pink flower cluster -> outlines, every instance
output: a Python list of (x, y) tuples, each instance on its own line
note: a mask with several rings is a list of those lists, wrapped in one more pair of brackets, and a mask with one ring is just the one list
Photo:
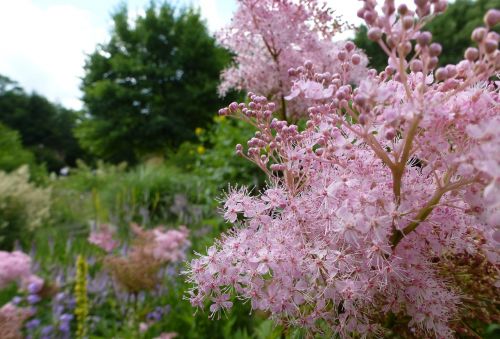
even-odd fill
[(43, 280), (32, 273), (31, 266), (31, 258), (25, 253), (18, 251), (10, 252), (0, 251), (0, 290), (12, 283), (19, 283), (23, 288), (27, 288), (29, 284), (34, 283), (41, 285), (43, 285)]
[(189, 230), (184, 226), (180, 226), (179, 229), (167, 230), (160, 228), (156, 228), (152, 230), (154, 245), (149, 248), (154, 259), (164, 262), (177, 262), (185, 260), (185, 251), (189, 243)]
[[(298, 115), (302, 115), (307, 107), (307, 102), (297, 101), (286, 103), (284, 98), (290, 91), (290, 83), (288, 79), (288, 69), (302, 64), (304, 60), (310, 60), (324, 72), (336, 73), (342, 71), (342, 59), (345, 42), (334, 42), (333, 37), (347, 27), (324, 2), (316, 0), (238, 0), (238, 7), (231, 24), (218, 34), (218, 39), (221, 44), (235, 53), (235, 65), (225, 70), (222, 75), (222, 82), (218, 90), (224, 95), (230, 89), (246, 90), (260, 93), (278, 102), (283, 119), (294, 118)], [(351, 81), (358, 82), (366, 73), (367, 58), (362, 52), (357, 51), (360, 60), (353, 71), (349, 73)]]
[(101, 248), (107, 252), (111, 252), (119, 245), (118, 241), (114, 239), (115, 235), (115, 228), (111, 225), (104, 224), (99, 226), (97, 229), (92, 230), (88, 238), (89, 243), (93, 244)]
[[(358, 13), (369, 27), (368, 37), (379, 43), (388, 56), (388, 67), (381, 73), (371, 70), (357, 88), (352, 88), (345, 72), (326, 74), (309, 61), (291, 75), (297, 76), (291, 96), (317, 102), (308, 109), (308, 120), (304, 129), (272, 117), (277, 106), (264, 97), (250, 93), (250, 104), (233, 103), (219, 113), (243, 119), (258, 129), (246, 148), (237, 144), (236, 152), (254, 163), (269, 176), (269, 187), (256, 196), (244, 188), (230, 190), (224, 204), (224, 218), (235, 226), (202, 255), (191, 262), (188, 274), (193, 286), (189, 296), (193, 305), (200, 307), (209, 299), (212, 315), (232, 307), (231, 295), (250, 301), (253, 309), (269, 312), (273, 318), (289, 326), (305, 327), (313, 331), (329, 331), (342, 337), (382, 335), (394, 316), (404, 324), (398, 328), (408, 336), (452, 338), (464, 294), (448, 278), (440, 263), (448, 257), (461, 254), (484, 256), (497, 268), (500, 262), (500, 99), (498, 86), (489, 79), (500, 71), (499, 35), (489, 29), (500, 22), (499, 11), (491, 10), (485, 16), (485, 26), (475, 30), (471, 37), (478, 46), (469, 48), (460, 64), (437, 68), (441, 47), (423, 27), (433, 16), (446, 10), (446, 1), (418, 0), (414, 12), (404, 4), (396, 8), (393, 0), (386, 0), (379, 11), (374, 0), (366, 0)], [(345, 55), (346, 63), (355, 64), (357, 57)]]
[[(177, 229), (168, 230), (161, 226), (155, 228), (150, 230), (145, 230), (138, 225), (132, 223), (131, 228), (137, 237), (135, 243), (145, 254), (150, 256), (155, 260), (163, 262), (177, 262), (185, 259), (185, 251), (189, 244), (189, 231), (183, 224)], [(101, 248), (107, 252), (111, 252), (121, 244), (116, 238), (116, 227), (108, 224), (102, 224), (92, 231), (88, 238), (89, 242)]]

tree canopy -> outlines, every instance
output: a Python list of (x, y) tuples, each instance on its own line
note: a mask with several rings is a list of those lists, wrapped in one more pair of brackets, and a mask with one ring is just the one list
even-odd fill
[[(455, 64), (463, 59), (466, 48), (472, 45), (471, 34), (474, 28), (483, 25), (483, 17), (488, 9), (496, 8), (500, 8), (500, 0), (456, 0), (455, 2), (448, 4), (448, 9), (425, 26), (425, 30), (430, 31), (433, 35), (433, 41), (439, 42), (442, 46), (443, 52), (439, 61), (440, 65)], [(357, 32), (354, 39), (355, 44), (360, 48), (365, 50), (366, 54), (370, 56), (370, 66), (380, 71), (387, 65), (387, 57), (377, 43), (372, 41), (367, 38), (367, 27), (362, 25)], [(499, 32), (498, 26), (495, 31)]]
[(187, 8), (178, 10), (166, 3), (159, 5), (151, 3), (144, 14), (131, 23), (126, 7), (122, 7), (113, 15), (114, 25), (109, 42), (100, 45), (87, 59), (82, 86), (84, 102), (89, 113), (75, 132), (83, 147), (104, 160), (115, 162), (124, 161), (135, 162), (143, 156), (163, 151), (166, 147), (176, 147), (183, 141), (194, 138), (194, 128), (206, 125), (223, 104), (216, 92), (220, 73), (230, 60), (229, 52), (216, 45), (214, 38), (209, 34), (197, 11)]
[(27, 94), (18, 83), (0, 74), (0, 121), (8, 127), (19, 132), (23, 146), (32, 151), (38, 163), (46, 163), (48, 170), (57, 171), (63, 166), (74, 165), (77, 158), (82, 157), (83, 153), (73, 135), (73, 130), (78, 117), (78, 113), (51, 102), (44, 97), (36, 93)]

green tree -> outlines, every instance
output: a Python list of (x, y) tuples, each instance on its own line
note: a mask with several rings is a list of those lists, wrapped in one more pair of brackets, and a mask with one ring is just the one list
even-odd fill
[[(483, 17), (487, 10), (493, 8), (500, 8), (500, 0), (457, 0), (449, 5), (445, 13), (439, 16), (429, 23), (425, 28), (433, 34), (433, 40), (442, 44), (443, 52), (439, 59), (440, 65), (455, 64), (463, 59), (463, 55), (467, 47), (473, 45), (470, 37), (473, 29), (479, 26), (484, 26)], [(368, 29), (364, 26), (361, 26), (355, 36), (354, 41), (357, 46), (365, 50), (370, 59), (370, 66), (375, 68), (380, 71), (384, 69), (387, 65), (387, 57), (376, 42), (368, 40), (366, 34)], [(498, 26), (495, 31), (500, 32)]]
[(182, 141), (194, 139), (194, 129), (208, 124), (223, 104), (216, 91), (220, 73), (230, 60), (228, 52), (216, 45), (214, 38), (210, 36), (198, 12), (191, 9), (176, 10), (166, 3), (157, 6), (153, 1), (143, 14), (130, 24), (126, 6), (113, 15), (114, 25), (110, 41), (98, 46), (95, 52), (90, 55), (86, 64), (82, 87), (84, 94), (83, 99), (89, 112), (77, 130), (77, 135), (83, 147), (104, 160), (115, 162), (125, 161), (135, 162), (143, 156), (164, 151), (167, 147), (177, 147)]
[(82, 157), (83, 153), (76, 139), (73, 135), (73, 130), (78, 116), (76, 112), (52, 103), (42, 96), (35, 93), (28, 94), (14, 81), (0, 74), (0, 122), (12, 129), (18, 131), (21, 137), (22, 145), (32, 152), (39, 163), (46, 163), (48, 170), (56, 171), (65, 166), (74, 164), (77, 158)]

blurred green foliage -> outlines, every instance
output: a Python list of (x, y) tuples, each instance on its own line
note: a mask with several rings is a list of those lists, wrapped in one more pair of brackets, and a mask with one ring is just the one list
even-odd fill
[(38, 163), (45, 163), (49, 171), (56, 171), (65, 166), (70, 166), (75, 164), (76, 159), (84, 156), (83, 152), (73, 134), (73, 130), (78, 116), (77, 112), (64, 108), (49, 101), (44, 97), (35, 93), (28, 94), (14, 81), (0, 74), (0, 122), (11, 129), (18, 131), (23, 146), (33, 153)]
[(10, 172), (24, 165), (28, 165), (30, 171), (31, 179), (37, 182), (43, 182), (46, 177), (46, 171), (44, 165), (38, 165), (32, 152), (24, 148), (21, 142), (20, 136), (18, 132), (10, 129), (1, 123), (0, 124), (0, 171)]
[[(458, 0), (448, 4), (448, 8), (445, 13), (438, 16), (423, 28), (433, 34), (433, 41), (438, 42), (442, 45), (443, 51), (439, 58), (439, 65), (455, 64), (463, 59), (466, 48), (474, 45), (471, 39), (471, 34), (474, 28), (484, 25), (483, 18), (487, 10), (494, 8), (500, 8), (500, 0)], [(369, 65), (379, 71), (384, 70), (387, 65), (387, 56), (382, 50), (376, 42), (370, 41), (367, 37), (367, 27), (362, 25), (356, 33), (354, 43), (365, 51), (370, 60)], [(500, 27), (496, 26), (495, 31), (500, 33)]]
[(94, 155), (104, 160), (116, 163), (123, 161), (134, 163), (151, 154), (161, 153), (168, 147), (178, 147), (184, 140), (194, 140), (194, 129), (199, 126), (204, 127), (211, 121), (211, 117), (223, 104), (216, 91), (220, 73), (230, 60), (229, 53), (216, 45), (213, 37), (209, 34), (200, 14), (192, 9), (176, 9), (166, 2), (157, 6), (153, 1), (146, 10), (144, 15), (139, 17), (131, 25), (126, 7), (122, 7), (113, 17), (114, 25), (109, 42), (101, 45), (88, 58), (82, 85), (83, 98), (89, 113), (76, 131), (82, 146)]

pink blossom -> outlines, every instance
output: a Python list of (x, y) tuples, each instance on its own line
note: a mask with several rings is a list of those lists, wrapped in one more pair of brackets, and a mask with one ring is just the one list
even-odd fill
[[(291, 96), (307, 107), (308, 118), (304, 128), (271, 117), (277, 106), (265, 97), (250, 93), (248, 104), (235, 105), (221, 111), (259, 128), (245, 150), (239, 144), (237, 154), (254, 163), (268, 176), (269, 187), (257, 195), (244, 188), (229, 190), (223, 208), (224, 219), (235, 226), (208, 249), (208, 253), (192, 261), (188, 273), (192, 288), (189, 295), (194, 306), (201, 307), (204, 300), (210, 300), (212, 313), (232, 307), (230, 296), (250, 301), (252, 308), (268, 312), (272, 318), (288, 326), (302, 327), (316, 333), (327, 327), (339, 337), (382, 335), (391, 329), (385, 327), (391, 312), (406, 323), (406, 330), (418, 337), (453, 338), (457, 318), (467, 316), (469, 310), (464, 308), (464, 287), (445, 264), (460, 265), (455, 258), (476, 256), (494, 270), (499, 265), (500, 195), (500, 92), (491, 79), (500, 69), (500, 52), (484, 42), (488, 27), (474, 32), (473, 39), (480, 45), (476, 52), (466, 52), (464, 60), (441, 71), (436, 70), (442, 48), (429, 33), (421, 31), (424, 23), (443, 11), (446, 5), (443, 1), (416, 1), (415, 12), (401, 6), (397, 15), (394, 1), (386, 0), (380, 11), (375, 0), (365, 0), (359, 13), (369, 27), (369, 37), (379, 42), (388, 53), (389, 66), (382, 72), (369, 71), (356, 89), (349, 82), (349, 72), (325, 74), (321, 62), (307, 62), (290, 72), (296, 77)], [(338, 59), (348, 60), (347, 48), (339, 51)], [(488, 290), (494, 290), (493, 280), (488, 275)]]
[(31, 258), (26, 254), (19, 251), (10, 252), (0, 251), (0, 289), (4, 288), (13, 282), (19, 282), (27, 280), (32, 277), (31, 268)]
[(110, 225), (105, 224), (99, 225), (98, 229), (92, 231), (88, 238), (89, 243), (93, 244), (101, 248), (107, 252), (111, 252), (117, 247), (119, 243), (114, 238), (115, 234), (114, 227)]

